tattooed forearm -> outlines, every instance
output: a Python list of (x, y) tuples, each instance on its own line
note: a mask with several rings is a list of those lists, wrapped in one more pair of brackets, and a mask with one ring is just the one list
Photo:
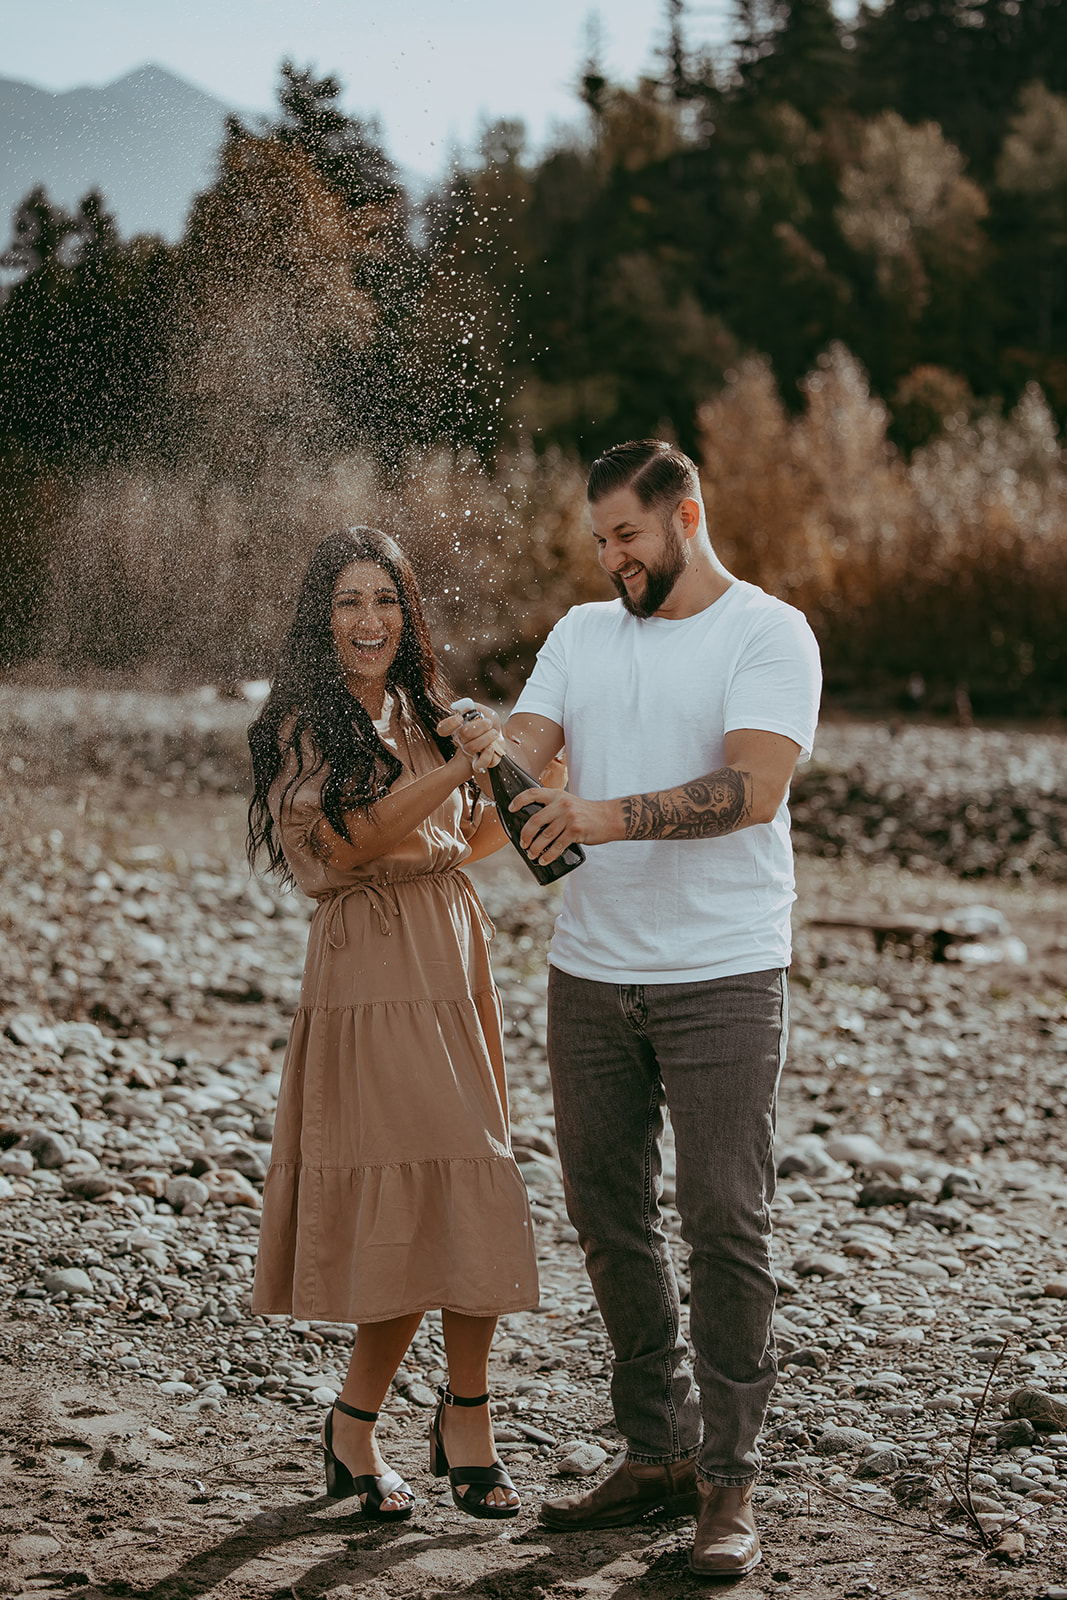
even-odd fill
[(731, 767), (726, 767), (673, 789), (627, 797), (622, 800), (626, 839), (698, 839), (725, 835), (745, 826), (752, 818), (752, 779), (750, 774)]

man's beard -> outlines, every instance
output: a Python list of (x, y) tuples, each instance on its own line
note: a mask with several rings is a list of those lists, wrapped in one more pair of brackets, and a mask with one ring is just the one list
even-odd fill
[(670, 523), (664, 523), (665, 541), (661, 558), (656, 566), (645, 564), (645, 586), (640, 598), (632, 598), (621, 578), (614, 574), (609, 575), (625, 608), (635, 617), (646, 618), (654, 614), (666, 601), (679, 578), (687, 567), (686, 548), (680, 536)]

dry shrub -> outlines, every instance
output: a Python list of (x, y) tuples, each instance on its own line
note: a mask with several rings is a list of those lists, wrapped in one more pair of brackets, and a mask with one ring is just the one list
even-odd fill
[(806, 410), (796, 421), (787, 418), (767, 363), (751, 358), (701, 414), (702, 472), (715, 542), (729, 566), (805, 610), (821, 639), (830, 689), (892, 692), (910, 677), (927, 681), (934, 701), (949, 702), (957, 685), (966, 685), (979, 708), (1005, 710), (1063, 705), (1067, 686), (1067, 660), (1061, 651), (1062, 613), (1067, 590), (1067, 474), (1053, 419), (1038, 388), (1030, 386), (1008, 419), (988, 415), (973, 423), (962, 410), (948, 417), (942, 434), (906, 464), (886, 441), (887, 411), (870, 393), (862, 369), (847, 350), (837, 344), (805, 380)]
[(730, 569), (803, 606), (811, 581), (829, 580), (831, 565), (819, 529), (819, 490), (807, 461), (796, 447), (795, 429), (782, 404), (769, 363), (763, 357), (751, 357), (730, 374), (722, 393), (699, 412), (703, 486), (714, 544)]
[(1008, 418), (985, 416), (972, 423), (960, 415), (949, 419), (944, 434), (914, 455), (908, 476), (918, 504), (926, 581), (917, 584), (914, 573), (908, 586), (929, 616), (929, 626), (942, 629), (950, 641), (957, 676), (988, 692), (993, 685), (1026, 703), (1062, 699), (1067, 663), (1061, 644), (1064, 603), (1067, 593), (1067, 470), (1055, 423), (1039, 388), (1031, 383)]
[(862, 368), (843, 346), (836, 343), (804, 382), (807, 412), (796, 421), (787, 417), (767, 361), (750, 357), (699, 416), (703, 481), (715, 545), (732, 569), (814, 615), (868, 604), (886, 553), (896, 548), (908, 500), (901, 471), (886, 440), (887, 412), (870, 394)]

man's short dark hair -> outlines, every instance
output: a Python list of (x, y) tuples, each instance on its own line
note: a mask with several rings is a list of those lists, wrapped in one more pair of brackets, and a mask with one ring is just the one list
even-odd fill
[(593, 462), (588, 479), (587, 498), (590, 503), (596, 503), (617, 490), (631, 488), (644, 508), (654, 507), (669, 518), (683, 498), (701, 498), (698, 469), (690, 458), (675, 446), (664, 440), (647, 439), (627, 442), (611, 448)]

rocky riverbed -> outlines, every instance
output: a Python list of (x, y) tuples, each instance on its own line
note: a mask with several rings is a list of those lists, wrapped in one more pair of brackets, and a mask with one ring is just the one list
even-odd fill
[[(309, 918), (305, 903), (247, 875), (242, 860), (243, 803), (232, 788), (238, 706), (134, 698), (111, 705), (7, 695), (18, 740), (6, 756), (0, 961), (0, 1594), (268, 1599), (285, 1596), (684, 1596), (703, 1590), (684, 1565), (692, 1524), (665, 1521), (582, 1537), (538, 1528), (536, 1502), (601, 1469), (618, 1447), (608, 1402), (606, 1341), (563, 1206), (544, 1053), (546, 944), (555, 902), (504, 855), (473, 870), (498, 929), (493, 954), (507, 1014), (514, 1135), (539, 1227), (542, 1308), (502, 1324), (493, 1376), (500, 1448), (525, 1496), (522, 1517), (501, 1528), (464, 1519), (425, 1468), (428, 1409), (443, 1371), (439, 1321), (428, 1317), (397, 1379), (381, 1424), (392, 1458), (421, 1495), (415, 1518), (391, 1531), (323, 1498), (316, 1430), (346, 1366), (351, 1329), (249, 1316), (248, 1298), (274, 1098)], [(790, 1060), (783, 1085), (775, 1210), (782, 1376), (768, 1419), (759, 1496), (767, 1556), (743, 1589), (817, 1596), (1067, 1595), (1067, 923), (1057, 833), (1067, 742), (1055, 736), (840, 726), (828, 728), (798, 789), (801, 855)], [(978, 826), (1010, 790), (1036, 845), (1021, 847), (1016, 816)], [(665, 1213), (686, 1281), (668, 1150)]]

